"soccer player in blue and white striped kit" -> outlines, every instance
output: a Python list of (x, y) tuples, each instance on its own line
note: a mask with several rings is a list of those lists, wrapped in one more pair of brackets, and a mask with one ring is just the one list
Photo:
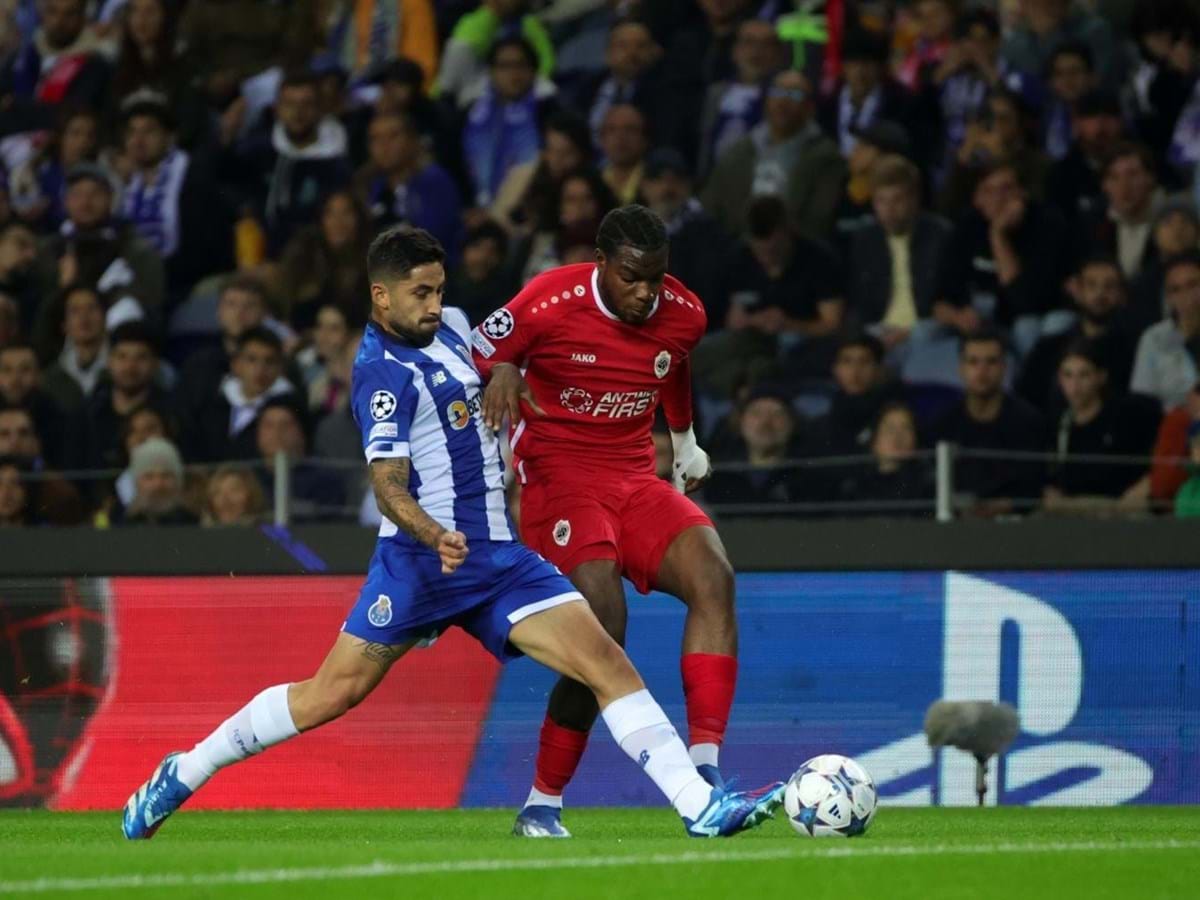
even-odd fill
[[(445, 277), (443, 248), (427, 232), (402, 226), (380, 233), (368, 252), (372, 316), (353, 367), (352, 410), (360, 428), (374, 492), (384, 518), (365, 584), (332, 648), (312, 679), (266, 688), (188, 752), (170, 753), (124, 806), (123, 829), (127, 839), (146, 839), (218, 770), (338, 717), (363, 700), (401, 656), (454, 625), (466, 630), (503, 662), (524, 654), (592, 689), (615, 741), (660, 788), (681, 816), (688, 834), (699, 837), (727, 836), (763, 822), (782, 801), (783, 783), (744, 793), (711, 788), (697, 771), (683, 743), (620, 646), (604, 630), (581, 595), (558, 569), (518, 542), (506, 508), (498, 440), (480, 416), (481, 379), (471, 360), (468, 320), (459, 310), (441, 308)], [(540, 412), (530, 395), (522, 397), (533, 413)]]

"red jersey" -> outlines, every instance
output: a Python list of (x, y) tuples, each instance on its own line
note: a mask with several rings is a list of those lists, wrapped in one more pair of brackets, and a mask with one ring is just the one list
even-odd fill
[(532, 279), (512, 301), (489, 316), (472, 334), (473, 357), (485, 381), (497, 363), (511, 363), (520, 367), (545, 417), (529, 414), (512, 430), (513, 466), (524, 483), (551, 466), (643, 472), (654, 472), (654, 452), (650, 433), (657, 407), (662, 403), (670, 428), (683, 432), (692, 424), (690, 369), (687, 357), (706, 331), (706, 315), (701, 301), (679, 281), (668, 274), (649, 318), (640, 325), (627, 325), (611, 313), (600, 300), (597, 267), (590, 263), (554, 268)]

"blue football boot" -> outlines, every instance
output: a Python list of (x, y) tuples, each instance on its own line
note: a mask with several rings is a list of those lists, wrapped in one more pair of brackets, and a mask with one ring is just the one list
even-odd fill
[(685, 829), (690, 837), (718, 837), (729, 836), (757, 826), (771, 818), (775, 809), (782, 805), (785, 786), (784, 782), (777, 782), (763, 788), (742, 792), (727, 792), (718, 788), (713, 789), (709, 804), (693, 822), (684, 818)]
[(561, 823), (561, 809), (544, 805), (529, 805), (522, 809), (515, 820), (512, 833), (517, 836), (536, 838), (568, 838), (572, 835)]
[(150, 839), (167, 818), (194, 793), (177, 778), (178, 758), (182, 754), (177, 752), (167, 755), (148, 780), (130, 797), (125, 806), (123, 816), (123, 833), (128, 840)]

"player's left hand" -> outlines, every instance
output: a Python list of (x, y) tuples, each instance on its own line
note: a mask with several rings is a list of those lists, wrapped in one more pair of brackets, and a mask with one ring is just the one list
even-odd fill
[(690, 429), (685, 433), (672, 433), (672, 439), (674, 452), (673, 471), (673, 482), (676, 489), (685, 494), (691, 493), (700, 487), (711, 477), (712, 469), (709, 456), (696, 442), (693, 434)]
[(468, 554), (468, 550), (465, 533), (447, 530), (442, 532), (439, 537), (436, 549), (440, 557), (442, 574), (447, 575), (452, 574), (465, 560)]

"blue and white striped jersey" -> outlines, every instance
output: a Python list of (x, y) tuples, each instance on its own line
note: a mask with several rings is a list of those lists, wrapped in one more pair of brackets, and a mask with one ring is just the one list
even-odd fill
[[(446, 528), (463, 532), (470, 541), (514, 541), (516, 531), (507, 513), (503, 468), (497, 437), (482, 421), (481, 378), (471, 358), (469, 322), (460, 309), (444, 308), (442, 323), (432, 344), (421, 349), (391, 336), (373, 322), (367, 327), (353, 366), (351, 393), (352, 411), (361, 433), (366, 461), (403, 457), (411, 459), (410, 491), (428, 514)], [(385, 515), (378, 536), (417, 547), (417, 542), (402, 532)]]

